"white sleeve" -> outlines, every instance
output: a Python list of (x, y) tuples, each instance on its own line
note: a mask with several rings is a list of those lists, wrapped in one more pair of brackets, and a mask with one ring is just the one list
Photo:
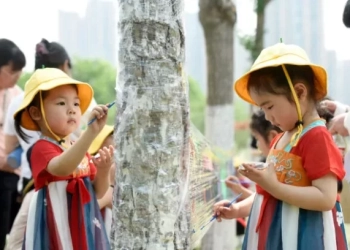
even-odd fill
[(4, 134), (14, 136), (12, 135), (17, 135), (15, 128), (15, 125), (13, 116), (18, 107), (18, 98), (14, 98), (10, 103), (7, 109), (7, 110), (4, 123)]
[(346, 113), (344, 120), (344, 126), (348, 131), (350, 134), (350, 113), (348, 113), (350, 112)]
[(338, 116), (337, 115), (345, 113), (349, 111), (349, 106), (345, 104), (341, 103), (337, 101), (335, 101), (336, 107), (335, 111), (334, 112), (334, 116)]

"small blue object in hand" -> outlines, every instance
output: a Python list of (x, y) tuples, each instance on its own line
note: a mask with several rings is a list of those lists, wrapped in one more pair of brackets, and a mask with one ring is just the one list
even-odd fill
[(8, 156), (7, 159), (7, 163), (11, 168), (16, 169), (20, 167), (21, 165), (21, 158), (23, 151), (22, 147), (21, 146), (17, 146)]
[[(106, 105), (108, 109), (112, 107), (115, 103), (115, 101), (112, 102)], [(92, 124), (97, 118), (96, 117), (92, 119), (88, 122), (88, 125)]]

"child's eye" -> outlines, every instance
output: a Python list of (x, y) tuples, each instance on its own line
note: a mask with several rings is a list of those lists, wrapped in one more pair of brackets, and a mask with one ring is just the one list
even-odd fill
[(73, 105), (77, 106), (80, 106), (80, 103), (76, 103)]
[(61, 101), (63, 102), (58, 102), (57, 105), (65, 105), (65, 102)]
[(269, 107), (266, 109), (271, 110), (273, 108), (273, 105)]

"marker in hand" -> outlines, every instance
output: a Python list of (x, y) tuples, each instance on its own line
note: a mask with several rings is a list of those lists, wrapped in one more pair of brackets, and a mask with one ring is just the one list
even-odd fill
[[(230, 182), (231, 182), (243, 185), (251, 184), (251, 181), (245, 180), (236, 181), (234, 180), (230, 180)], [(220, 182), (224, 183), (227, 181), (225, 180), (220, 180)]]
[[(115, 103), (115, 101), (112, 102), (106, 105), (108, 109), (112, 107)], [(88, 122), (88, 125), (92, 124), (97, 118), (96, 117), (92, 119)]]
[[(227, 206), (227, 208), (231, 206), (233, 203), (237, 201), (237, 199), (241, 197), (242, 193), (241, 193), (235, 197), (231, 202), (225, 205), (226, 208)], [(202, 230), (213, 221), (216, 219), (217, 219), (217, 215), (214, 215), (207, 224), (204, 225), (199, 229)], [(193, 230), (192, 233), (195, 233), (195, 230)]]

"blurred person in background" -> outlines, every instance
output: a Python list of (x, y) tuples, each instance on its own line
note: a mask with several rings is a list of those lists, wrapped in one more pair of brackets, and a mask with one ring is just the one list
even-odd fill
[(273, 138), (277, 135), (282, 132), (277, 126), (273, 126), (269, 121), (265, 119), (265, 113), (261, 110), (257, 110), (259, 111), (254, 112), (251, 118), (250, 127), (250, 129), (251, 133), (256, 140), (257, 142), (257, 147), (261, 153), (261, 162), (265, 162), (270, 149), (270, 144)]
[(344, 25), (348, 28), (350, 28), (350, 0), (347, 0), (347, 1), (344, 8), (343, 17), (343, 21)]
[(19, 180), (19, 173), (9, 166), (8, 167), (5, 147), (5, 141), (3, 127), (8, 106), (10, 102), (15, 96), (19, 95), (22, 91), (16, 84), (26, 63), (26, 60), (24, 54), (15, 43), (7, 39), (0, 39), (0, 205), (0, 250), (4, 249), (6, 241), (6, 236), (9, 232), (20, 205), (17, 201), (18, 196), (17, 189), (17, 184)]

